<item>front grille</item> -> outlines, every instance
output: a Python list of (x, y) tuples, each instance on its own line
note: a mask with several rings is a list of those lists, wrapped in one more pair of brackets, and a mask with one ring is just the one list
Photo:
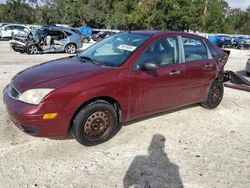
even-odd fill
[(20, 92), (11, 84), (9, 84), (8, 88), (8, 92), (9, 96), (16, 99), (20, 96)]

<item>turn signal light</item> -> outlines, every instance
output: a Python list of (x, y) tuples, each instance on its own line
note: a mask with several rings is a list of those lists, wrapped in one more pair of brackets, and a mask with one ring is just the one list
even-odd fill
[(49, 114), (44, 114), (43, 118), (44, 120), (49, 119), (53, 119), (57, 117), (58, 113), (47, 113)]

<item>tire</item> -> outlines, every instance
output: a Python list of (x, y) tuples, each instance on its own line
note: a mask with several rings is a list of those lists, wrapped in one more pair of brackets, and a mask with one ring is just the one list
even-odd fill
[(76, 45), (71, 43), (72, 44), (67, 44), (65, 48), (65, 52), (71, 54), (77, 53), (76, 52), (77, 48)]
[(209, 109), (213, 109), (217, 107), (221, 102), (223, 97), (224, 91), (224, 87), (222, 82), (220, 81), (214, 81), (214, 82), (210, 88), (209, 91), (207, 98), (204, 102), (201, 103), (201, 105), (205, 108)]
[(12, 48), (15, 52), (19, 52), (19, 51), (16, 47), (12, 46)]
[(246, 75), (249, 76), (250, 76), (250, 72), (246, 72)]
[(71, 129), (71, 135), (81, 144), (87, 146), (91, 146), (100, 144), (104, 142), (105, 142), (111, 138), (119, 131), (120, 127), (118, 121), (117, 113), (111, 104), (104, 102), (97, 101), (88, 105), (81, 109), (79, 113), (78, 113), (73, 121), (73, 123)]
[(90, 41), (86, 38), (84, 38), (83, 41), (83, 43), (88, 43)]
[(37, 45), (33, 44), (31, 45), (27, 48), (27, 53), (30, 54), (38, 54), (39, 53), (39, 49), (38, 49)]

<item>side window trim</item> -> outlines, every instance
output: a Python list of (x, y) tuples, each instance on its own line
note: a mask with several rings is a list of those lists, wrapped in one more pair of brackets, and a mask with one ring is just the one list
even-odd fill
[(205, 43), (207, 42), (203, 40), (205, 39), (202, 40), (205, 45), (207, 50), (208, 58), (209, 60), (213, 59), (212, 53), (211, 52), (209, 48), (207, 43)]
[(185, 63), (185, 55), (184, 46), (182, 41), (182, 37), (179, 35), (178, 37), (177, 35), (177, 39), (179, 44), (179, 64), (184, 63)]

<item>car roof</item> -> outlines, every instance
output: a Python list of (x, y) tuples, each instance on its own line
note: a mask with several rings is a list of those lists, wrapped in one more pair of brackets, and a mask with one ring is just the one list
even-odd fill
[(44, 28), (56, 30), (68, 30), (70, 29), (65, 27), (59, 26), (43, 26), (40, 28)]
[(198, 38), (205, 38), (201, 36), (196, 34), (183, 32), (173, 31), (169, 31), (153, 30), (142, 30), (140, 31), (127, 31), (129, 32), (137, 34), (140, 34), (152, 36), (157, 36), (169, 34), (174, 34), (182, 36), (188, 36)]
[(75, 29), (73, 28), (68, 28), (61, 26), (42, 26), (41, 29), (48, 29), (50, 30), (63, 31), (65, 32), (76, 33), (70, 29)]
[(12, 26), (19, 26), (27, 28), (30, 28), (30, 26), (28, 26), (20, 24), (5, 24), (7, 25), (3, 25), (3, 27)]

